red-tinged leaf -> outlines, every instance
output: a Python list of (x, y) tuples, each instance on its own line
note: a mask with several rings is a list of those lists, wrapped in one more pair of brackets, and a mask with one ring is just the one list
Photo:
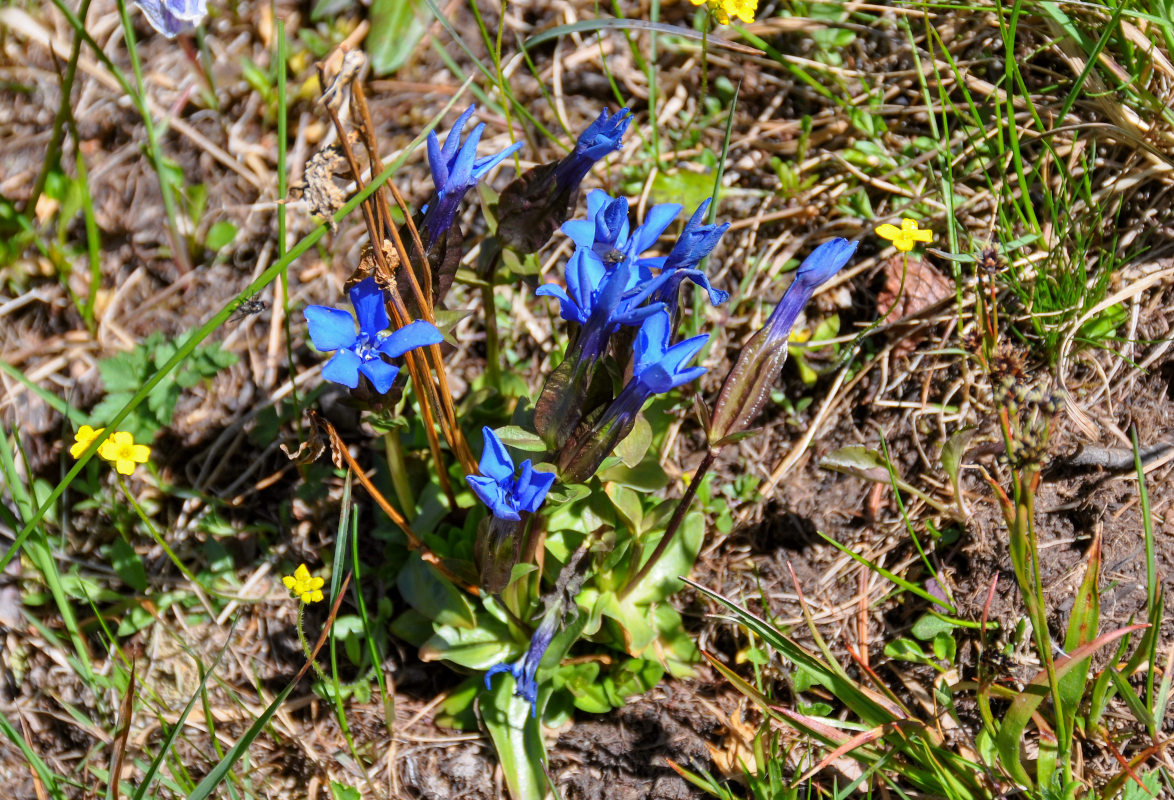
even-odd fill
[[(1101, 541), (1098, 533), (1089, 550), (1086, 572), (1075, 599), (1064, 644), (1065, 650), (1070, 652), (1094, 639), (1099, 626), (1100, 602), (1098, 583), (1101, 563)], [(1075, 668), (1059, 682), (1060, 695), (1066, 718), (1072, 720), (1085, 691), (1091, 659), (1084, 659), (1083, 666)]]
[[(996, 740), (996, 748), (1000, 755), (1005, 769), (1011, 778), (1026, 786), (1034, 785), (1022, 764), (1019, 749), (1027, 723), (1049, 692), (1047, 670), (1041, 670), (1015, 699), (1000, 725)], [(1138, 623), (1107, 633), (1086, 644), (1079, 647), (1067, 655), (1055, 661), (1054, 668), (1058, 681), (1078, 666), (1100, 648), (1125, 635), (1148, 627), (1147, 623)]]

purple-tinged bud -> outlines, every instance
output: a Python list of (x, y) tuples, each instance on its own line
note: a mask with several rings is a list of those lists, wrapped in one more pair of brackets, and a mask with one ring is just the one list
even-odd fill
[(521, 254), (537, 252), (550, 238), (560, 225), (570, 217), (578, 200), (581, 181), (598, 161), (622, 146), (622, 136), (632, 118), (625, 107), (611, 116), (606, 110), (580, 135), (573, 151), (559, 161), (537, 166), (524, 173), (506, 187), (498, 201), (498, 235), (505, 246)]
[(839, 237), (817, 247), (800, 266), (793, 281), (763, 327), (749, 341), (726, 378), (714, 406), (707, 435), (711, 449), (721, 447), (730, 437), (745, 431), (759, 414), (778, 379), (787, 356), (790, 331), (800, 311), (810, 299), (816, 289), (840, 270), (856, 250), (857, 243)]

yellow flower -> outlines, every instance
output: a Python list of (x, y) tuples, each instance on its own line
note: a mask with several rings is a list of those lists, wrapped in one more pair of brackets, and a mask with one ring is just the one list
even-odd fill
[(134, 443), (133, 435), (129, 432), (117, 431), (110, 436), (99, 448), (98, 453), (101, 457), (115, 464), (118, 473), (129, 476), (133, 474), (136, 464), (146, 462), (150, 456), (150, 446)]
[(896, 249), (901, 252), (910, 252), (917, 242), (927, 243), (932, 241), (932, 231), (925, 229), (919, 229), (917, 221), (904, 217), (900, 228), (888, 223), (878, 226), (875, 230), (876, 234), (884, 239), (892, 241)]
[(312, 576), (304, 563), (297, 567), (293, 575), (283, 577), (282, 581), (286, 588), (295, 596), (300, 598), (302, 603), (310, 603), (322, 601), (324, 597), (321, 588), (324, 584), (324, 578)]
[(83, 425), (75, 434), (75, 444), (70, 447), (70, 455), (75, 459), (79, 458), (92, 443), (97, 438), (103, 433), (104, 428), (95, 429), (88, 425)]
[(728, 24), (731, 16), (736, 17), (746, 23), (753, 22), (757, 7), (757, 0), (690, 0), (695, 6), (706, 4), (721, 24)]

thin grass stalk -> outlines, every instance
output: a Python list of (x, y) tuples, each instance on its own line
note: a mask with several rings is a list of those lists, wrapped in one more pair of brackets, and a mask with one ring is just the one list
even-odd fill
[[(278, 107), (277, 120), (278, 151), (277, 156), (277, 223), (278, 231), (277, 254), (279, 260), (285, 256), (287, 249), (287, 213), (286, 202), (288, 194), (287, 157), (288, 123), (287, 91), (288, 49), (285, 32), (285, 21), (274, 14), (276, 21), (276, 47)], [(287, 359), (292, 376), (295, 363), (291, 325), (288, 265), (280, 274), (283, 309), (283, 324), (286, 341)], [(291, 383), (291, 397), (294, 407), (294, 420), (300, 436), (301, 433), (301, 403), (296, 381)]]
[(149, 154), (158, 179), (167, 218), (169, 233), (172, 240), (173, 254), (181, 273), (188, 273), (192, 267), (185, 240), (180, 234), (177, 224), (177, 208), (171, 185), (167, 178), (158, 136), (146, 97), (146, 93), (141, 64), (137, 51), (132, 22), (126, 4), (126, 0), (117, 0), (124, 35), (136, 83), (137, 93), (130, 97), (139, 110), (145, 129)]
[[(435, 324), (432, 278), (425, 248), (406, 202), (393, 181), (389, 179), (385, 184), (404, 216), (405, 225), (411, 236), (420, 262), (424, 285), (420, 285), (398, 228), (392, 222), (388, 205), (380, 198), (378, 205), (386, 215), (386, 227), (411, 286), (414, 297), (427, 322)], [(434, 344), (427, 347), (426, 351), (436, 373), (439, 390), (437, 394), (429, 381), (430, 398), (435, 400), (447, 427), (442, 426), (445, 437), (466, 472), (475, 472), (476, 462), (473, 458), (458, 422), (440, 347)], [(372, 166), (381, 162), (378, 152), (378, 145), (371, 132), (375, 129), (361, 84), (357, 82), (353, 86), (353, 104), (362, 119), (362, 129)]]

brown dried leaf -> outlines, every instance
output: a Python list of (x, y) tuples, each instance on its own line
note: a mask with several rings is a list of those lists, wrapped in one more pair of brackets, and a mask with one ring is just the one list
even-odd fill
[[(885, 314), (881, 322), (892, 323), (914, 316), (951, 296), (954, 290), (953, 282), (935, 269), (924, 257), (907, 261), (905, 257), (900, 255), (891, 257), (885, 265), (885, 283), (877, 299), (879, 313)], [(923, 337), (917, 334), (905, 338), (895, 346), (896, 355), (905, 355), (912, 351)]]

